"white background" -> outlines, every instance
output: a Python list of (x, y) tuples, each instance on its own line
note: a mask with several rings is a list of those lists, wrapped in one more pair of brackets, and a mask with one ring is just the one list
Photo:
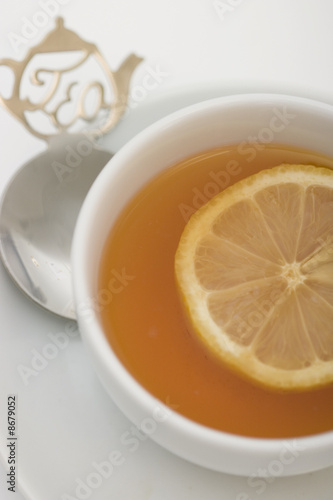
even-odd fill
[[(131, 51), (145, 58), (133, 77), (132, 88), (142, 87), (146, 73), (153, 70), (160, 75), (157, 87), (142, 94), (133, 94), (134, 106), (143, 109), (147, 102), (170, 90), (215, 87), (220, 85), (223, 93), (263, 91), (286, 93), (316, 98), (333, 104), (333, 31), (332, 27), (333, 7), (332, 0), (228, 0), (218, 2), (211, 0), (85, 0), (50, 1), (58, 14), (64, 17), (66, 25), (85, 39), (96, 43), (105, 57), (111, 68), (115, 69)], [(22, 38), (21, 43), (12, 43), (16, 35), (21, 36), (27, 21), (33, 22), (38, 19), (38, 12), (43, 11), (41, 4), (46, 2), (31, 0), (0, 0), (0, 58), (22, 59), (29, 48), (37, 44), (54, 25), (54, 20), (50, 14), (44, 27), (39, 27), (30, 39)], [(0, 109), (0, 189), (2, 190), (13, 171), (44, 148), (44, 144), (30, 135), (6, 110)], [(331, 490), (319, 488), (327, 476), (314, 475), (313, 482), (313, 495), (319, 500), (331, 499)], [(10, 72), (0, 66), (0, 93), (7, 96), (12, 84)], [(22, 500), (21, 495), (6, 492), (5, 473), (1, 467), (0, 484), (0, 499)], [(210, 497), (203, 486), (202, 498), (217, 500), (218, 496)], [(147, 493), (146, 498), (159, 499), (158, 493)], [(303, 498), (303, 494), (296, 489), (294, 498)], [(165, 491), (160, 493), (160, 499), (169, 497)], [(224, 495), (222, 491), (219, 499), (237, 497)], [(8, 323), (2, 323), (2, 328), (9, 328)], [(8, 380), (8, 392), (12, 391)]]
[[(133, 77), (133, 86), (141, 86), (148, 68), (159, 69), (163, 74), (156, 88), (149, 93), (155, 94), (169, 89), (218, 82), (232, 93), (243, 90), (282, 92), (317, 98), (331, 102), (333, 98), (333, 73), (331, 56), (333, 37), (331, 26), (332, 4), (329, 0), (219, 0), (199, 0), (89, 0), (48, 0), (57, 4), (58, 14), (64, 16), (68, 27), (89, 41), (94, 41), (114, 70), (131, 51), (145, 58)], [(29, 39), (22, 35), (28, 22), (39, 21), (38, 13), (42, 11), (41, 4), (47, 0), (12, 0), (8, 2), (1, 0), (0, 31), (0, 58), (22, 59), (29, 48), (37, 44), (54, 25), (54, 20), (50, 17), (45, 27), (37, 27), (34, 35)], [(43, 144), (36, 141), (6, 113), (0, 109), (1, 143), (1, 181), (36, 151), (43, 149)], [(10, 71), (0, 67), (0, 92), (7, 96), (11, 85)], [(16, 36), (21, 36), (23, 41), (12, 41)]]

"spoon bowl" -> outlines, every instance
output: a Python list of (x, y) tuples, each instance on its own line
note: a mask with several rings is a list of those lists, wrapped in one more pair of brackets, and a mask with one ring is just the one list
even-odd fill
[(76, 318), (73, 301), (70, 257), (72, 238), (78, 214), (89, 189), (100, 172), (113, 155), (109, 152), (101, 149), (85, 136), (65, 134), (50, 142), (48, 150), (21, 167), (9, 183), (3, 195), (0, 206), (0, 256), (5, 267), (16, 284), (33, 300), (41, 306), (70, 320)]

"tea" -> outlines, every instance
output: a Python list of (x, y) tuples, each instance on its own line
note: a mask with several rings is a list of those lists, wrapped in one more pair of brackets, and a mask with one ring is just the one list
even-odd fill
[(267, 145), (249, 149), (235, 145), (199, 154), (168, 169), (154, 179), (133, 198), (120, 216), (108, 238), (100, 264), (99, 290), (109, 289), (110, 277), (122, 276), (121, 285), (114, 289), (111, 300), (101, 308), (101, 317), (107, 337), (120, 360), (138, 381), (156, 397), (190, 419), (210, 427), (237, 434), (262, 437), (288, 437), (312, 434), (333, 429), (333, 387), (300, 393), (279, 393), (266, 390), (240, 378), (210, 356), (207, 352), (188, 331), (177, 292), (174, 275), (174, 257), (180, 236), (189, 217), (213, 196), (235, 182), (258, 171), (283, 163), (306, 163), (333, 168), (333, 160), (305, 151), (294, 150), (286, 146)]

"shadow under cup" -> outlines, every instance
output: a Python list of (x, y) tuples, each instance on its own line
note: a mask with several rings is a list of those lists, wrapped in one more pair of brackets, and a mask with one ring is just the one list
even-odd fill
[(243, 437), (207, 428), (184, 417), (169, 408), (146, 391), (129, 373), (119, 361), (107, 340), (99, 316), (92, 308), (92, 299), (97, 296), (100, 258), (109, 232), (121, 212), (128, 202), (148, 181), (166, 168), (180, 161), (203, 151), (227, 145), (240, 144), (246, 154), (254, 154), (256, 148), (264, 144), (284, 144), (296, 148), (309, 150), (333, 158), (333, 107), (327, 104), (291, 96), (254, 94), (226, 97), (210, 100), (176, 112), (144, 130), (115, 155), (99, 176), (90, 190), (80, 213), (75, 232), (72, 253), (73, 280), (76, 310), (82, 337), (100, 380), (112, 398), (128, 418), (140, 428), (152, 429), (151, 438), (170, 451), (192, 462), (210, 469), (233, 474), (249, 476), (277, 460), (283, 460), (286, 450), (293, 448), (296, 459), (284, 464), (279, 475), (294, 475), (320, 469), (333, 465), (333, 432), (292, 439), (270, 439)]

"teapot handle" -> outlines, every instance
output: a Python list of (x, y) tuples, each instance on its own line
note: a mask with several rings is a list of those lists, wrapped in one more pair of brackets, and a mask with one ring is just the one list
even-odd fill
[[(2, 58), (4, 59), (0, 59), (0, 66), (5, 66), (9, 68), (13, 72), (14, 76), (14, 84), (12, 90), (11, 96), (15, 95), (15, 89), (17, 85), (18, 75), (19, 70), (20, 66), (20, 62), (7, 58)], [(0, 95), (0, 102), (5, 104), (5, 103), (11, 99), (11, 97), (7, 99), (6, 99)]]

